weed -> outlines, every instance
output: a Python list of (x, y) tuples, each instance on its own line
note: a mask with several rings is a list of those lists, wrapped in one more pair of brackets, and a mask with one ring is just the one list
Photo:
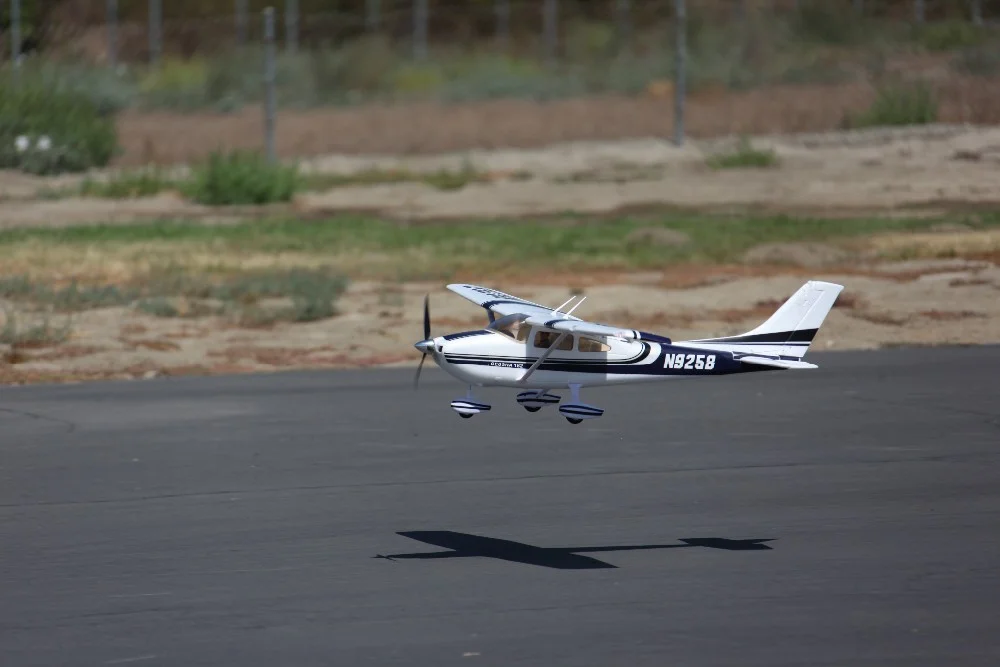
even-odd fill
[(65, 287), (55, 288), (48, 285), (37, 283), (24, 275), (0, 277), (0, 296), (8, 299), (49, 306), (61, 312), (75, 312), (89, 309), (124, 305), (131, 302), (137, 296), (133, 290), (123, 289), (113, 285), (95, 286), (80, 286), (75, 280)]
[(166, 59), (158, 67), (151, 70), (140, 80), (139, 85), (143, 106), (184, 110), (190, 110), (207, 105), (207, 86), (209, 75), (208, 66), (204, 61), (198, 60), (182, 61), (174, 59)]
[(135, 305), (136, 310), (143, 313), (157, 317), (178, 317), (179, 311), (170, 300), (164, 297), (154, 297), (139, 300)]
[(5, 321), (4, 326), (0, 331), (0, 343), (19, 348), (46, 347), (59, 344), (68, 339), (72, 329), (72, 323), (68, 318), (62, 326), (54, 326), (47, 315), (39, 321), (29, 325), (23, 325), (19, 320), (19, 314), (5, 308)]
[(476, 170), (470, 165), (466, 165), (460, 170), (441, 169), (435, 172), (413, 172), (405, 170), (389, 170), (373, 168), (350, 174), (312, 174), (304, 178), (303, 189), (320, 190), (348, 186), (387, 184), (413, 182), (423, 183), (441, 190), (458, 190), (472, 183), (487, 181), (486, 175)]
[(994, 47), (980, 47), (964, 49), (955, 56), (952, 62), (952, 67), (959, 72), (981, 77), (991, 77), (1000, 74), (1000, 48)]
[(68, 286), (54, 290), (43, 287), (37, 291), (33, 300), (38, 301), (40, 295), (45, 297), (42, 302), (48, 301), (57, 310), (65, 312), (74, 312), (97, 308), (123, 306), (132, 302), (138, 295), (136, 291), (131, 289), (123, 289), (115, 285), (81, 286), (75, 280)]
[(710, 156), (706, 161), (707, 165), (714, 169), (747, 168), (763, 168), (776, 166), (779, 162), (777, 155), (773, 149), (765, 150), (754, 148), (747, 137), (742, 137), (736, 151)]

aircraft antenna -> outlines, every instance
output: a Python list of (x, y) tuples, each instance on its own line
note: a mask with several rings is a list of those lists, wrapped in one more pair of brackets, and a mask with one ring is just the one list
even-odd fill
[(553, 311), (556, 315), (560, 313), (560, 309), (564, 307), (574, 300), (576, 297), (576, 295), (572, 295), (569, 299), (559, 306), (554, 309)]
[(586, 295), (582, 297), (580, 301), (575, 304), (565, 315), (568, 317), (574, 310), (586, 300), (587, 296)]

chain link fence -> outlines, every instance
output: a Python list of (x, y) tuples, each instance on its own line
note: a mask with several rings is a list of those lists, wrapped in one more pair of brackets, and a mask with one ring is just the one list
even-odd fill
[[(971, 122), (998, 122), (998, 106), (981, 82), (1000, 75), (1000, 0), (387, 0), (64, 0), (0, 0), (5, 5), (0, 24), (7, 70), (31, 70), (32, 75), (82, 87), (108, 107), (174, 111), (230, 111), (259, 104), (269, 111), (267, 146), (273, 147), (273, 115), (281, 110), (423, 101), (451, 103), (509, 99), (538, 101), (627, 97), (660, 100), (660, 118), (622, 120), (649, 134), (671, 135), (678, 143), (686, 136), (745, 132), (809, 130), (831, 125), (870, 122), (858, 114), (878, 102), (882, 91), (905, 81), (933, 86), (943, 106), (925, 110), (927, 91), (913, 90), (883, 100), (883, 113), (925, 123), (927, 115)], [(265, 12), (271, 7), (274, 39), (268, 51)], [(663, 131), (666, 116), (673, 132)]]

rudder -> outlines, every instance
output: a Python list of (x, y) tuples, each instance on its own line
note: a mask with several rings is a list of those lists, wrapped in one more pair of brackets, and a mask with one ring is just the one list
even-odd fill
[(722, 344), (740, 351), (774, 355), (790, 359), (800, 359), (804, 356), (818, 331), (844, 287), (838, 284), (821, 281), (808, 281), (784, 302), (772, 316), (756, 328), (741, 335), (691, 341), (697, 343)]

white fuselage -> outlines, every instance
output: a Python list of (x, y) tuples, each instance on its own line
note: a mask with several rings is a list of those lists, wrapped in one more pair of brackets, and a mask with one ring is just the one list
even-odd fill
[[(478, 330), (434, 338), (434, 360), (444, 370), (465, 384), (481, 386), (501, 386), (531, 389), (547, 389), (575, 385), (586, 386), (646, 382), (705, 374), (723, 370), (712, 351), (692, 355), (690, 368), (694, 369), (696, 364), (701, 373), (676, 373), (665, 367), (667, 357), (663, 350), (673, 347), (655, 341), (606, 339), (600, 340), (577, 336), (566, 336), (559, 348), (553, 351), (524, 383), (521, 378), (537, 359), (546, 351), (546, 347), (536, 345), (537, 337), (529, 335), (520, 340), (494, 330)], [(704, 351), (688, 349), (692, 354)]]

